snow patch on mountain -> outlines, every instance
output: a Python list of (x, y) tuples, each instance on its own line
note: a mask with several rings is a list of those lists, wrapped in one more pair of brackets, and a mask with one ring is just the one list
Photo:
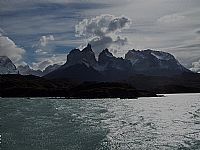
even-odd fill
[(175, 59), (174, 56), (168, 53), (159, 51), (152, 51), (151, 54), (152, 55), (156, 57), (157, 59), (162, 60), (166, 60)]

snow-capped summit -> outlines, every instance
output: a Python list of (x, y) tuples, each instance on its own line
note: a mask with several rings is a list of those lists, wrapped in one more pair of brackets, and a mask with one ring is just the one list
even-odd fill
[(155, 57), (160, 60), (167, 60), (165, 61), (174, 59), (176, 58), (172, 55), (166, 52), (158, 51), (149, 50), (151, 54)]
[(6, 56), (0, 56), (0, 74), (16, 74), (17, 72), (17, 71), (16, 67), (10, 59)]
[(160, 51), (156, 51), (148, 49), (149, 50), (141, 50), (143, 51), (135, 50), (131, 50), (125, 55), (125, 59), (131, 61), (133, 68), (136, 72), (150, 74), (163, 75), (163, 74), (167, 75), (179, 73), (186, 71), (188, 70), (182, 66), (175, 58), (174, 56), (168, 53)]

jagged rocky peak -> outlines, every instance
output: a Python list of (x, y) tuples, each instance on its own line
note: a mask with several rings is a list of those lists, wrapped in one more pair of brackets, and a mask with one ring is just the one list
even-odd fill
[(93, 52), (91, 44), (87, 43), (89, 44), (81, 51), (86, 52)]
[(67, 56), (67, 63), (72, 65), (73, 64), (74, 64), (81, 59), (81, 51), (78, 49), (74, 49), (72, 50), (71, 50), (69, 54)]
[(17, 72), (16, 66), (14, 64), (7, 56), (0, 56), (0, 74), (16, 74)]
[(95, 57), (95, 53), (94, 53), (90, 44), (88, 44), (87, 47), (86, 47), (81, 51), (82, 57), (82, 62), (83, 62), (88, 65), (92, 66), (96, 65), (97, 61)]
[(115, 58), (111, 52), (110, 53), (108, 49), (106, 49), (102, 51), (99, 55), (99, 56), (98, 60), (99, 64), (104, 65)]
[(107, 57), (114, 57), (112, 53), (110, 52), (109, 51), (107, 48), (100, 53), (102, 55), (103, 55)]
[(97, 61), (96, 60), (95, 55), (92, 49), (90, 44), (88, 44), (87, 47), (85, 47), (81, 52), (79, 49), (75, 49), (70, 52), (67, 57), (67, 66), (71, 65), (80, 64), (84, 64), (88, 66), (89, 64), (89, 66), (93, 66), (96, 65)]
[(127, 70), (129, 67), (129, 70), (131, 66), (130, 62), (122, 58), (116, 58), (111, 52), (110, 53), (108, 49), (106, 49), (102, 51), (99, 55), (99, 57), (98, 62), (100, 66), (106, 66), (105, 70), (113, 69), (122, 70)]

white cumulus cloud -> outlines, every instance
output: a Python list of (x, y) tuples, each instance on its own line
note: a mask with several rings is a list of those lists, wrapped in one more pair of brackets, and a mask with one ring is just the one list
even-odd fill
[(0, 56), (6, 56), (10, 58), (14, 63), (21, 63), (23, 56), (23, 55), (25, 52), (25, 50), (24, 49), (17, 46), (9, 37), (5, 36), (0, 33)]
[(53, 35), (49, 35), (47, 36), (42, 36), (40, 39), (40, 45), (45, 47), (50, 41), (54, 41), (55, 40)]
[(192, 63), (192, 68), (189, 69), (194, 72), (200, 73), (200, 59), (199, 61), (195, 62)]
[(128, 28), (131, 23), (131, 20), (128, 18), (123, 16), (119, 17), (107, 14), (102, 15), (98, 16), (90, 19), (85, 19), (77, 24), (75, 27), (76, 35), (77, 37), (81, 37), (85, 39), (86, 41), (87, 42), (91, 44), (96, 54), (97, 54), (103, 50), (103, 49), (112, 47), (118, 45), (120, 48), (120, 46), (124, 46), (128, 41), (129, 40), (125, 37), (121, 37), (119, 34), (122, 30)]
[(49, 54), (53, 53), (51, 52), (53, 51), (51, 46), (52, 46), (50, 42), (54, 41), (55, 39), (53, 35), (43, 35), (45, 36), (41, 36), (40, 39), (37, 44), (33, 45), (34, 48), (36, 48), (35, 53), (39, 56)]

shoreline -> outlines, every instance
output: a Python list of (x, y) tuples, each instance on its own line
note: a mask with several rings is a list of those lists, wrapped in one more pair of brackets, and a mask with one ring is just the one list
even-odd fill
[(163, 94), (156, 94), (156, 96), (146, 96), (134, 97), (130, 98), (132, 97), (126, 97), (122, 98), (118, 97), (97, 97), (93, 98), (87, 97), (88, 98), (84, 97), (61, 97), (57, 96), (59, 97), (55, 96), (57, 97), (40, 96), (35, 96), (37, 97), (31, 96), (27, 96), (29, 97), (23, 96), (19, 96), (21, 97), (15, 96), (10, 96), (2, 97), (0, 96), (1, 99), (16, 98), (31, 99), (43, 98), (48, 99), (86, 99), (84, 100), (91, 99), (101, 99), (99, 100), (104, 99), (136, 99), (146, 97), (150, 97), (148, 98), (155, 97), (165, 97), (169, 95), (192, 95), (196, 94), (194, 95), (199, 95), (200, 93), (167, 93)]

